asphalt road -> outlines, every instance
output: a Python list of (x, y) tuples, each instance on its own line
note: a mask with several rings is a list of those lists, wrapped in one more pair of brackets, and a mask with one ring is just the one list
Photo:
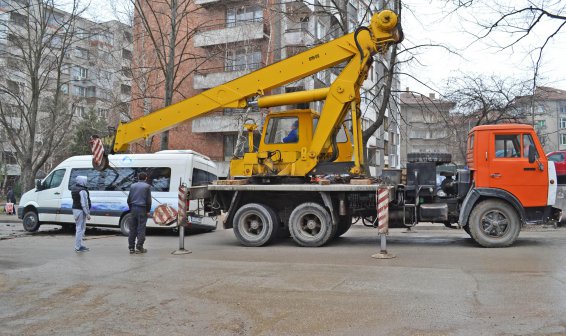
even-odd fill
[[(35, 234), (17, 233), (3, 236), (0, 240), (0, 335), (566, 335), (566, 228), (541, 228), (522, 232), (515, 246), (502, 249), (487, 249), (476, 246), (464, 231), (445, 229), (440, 226), (417, 228), (417, 233), (409, 234), (394, 228), (388, 238), (388, 251), (398, 257), (385, 261), (370, 257), (380, 250), (376, 230), (355, 225), (344, 237), (323, 248), (299, 248), (288, 238), (263, 248), (246, 248), (238, 244), (231, 229), (187, 236), (184, 245), (193, 253), (185, 255), (171, 255), (180, 242), (176, 235), (157, 233), (148, 236), (146, 255), (129, 255), (126, 240), (115, 230), (88, 230), (86, 243), (91, 252), (78, 254), (73, 251), (73, 235), (51, 228)], [(0, 232), (18, 230), (17, 226), (9, 226), (1, 217)]]

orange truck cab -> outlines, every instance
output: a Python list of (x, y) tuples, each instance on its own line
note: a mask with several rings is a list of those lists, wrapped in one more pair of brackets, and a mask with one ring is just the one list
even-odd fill
[(554, 163), (548, 160), (532, 126), (519, 124), (499, 124), (473, 127), (468, 136), (466, 161), (470, 174), (471, 187), (461, 205), (459, 222), (482, 246), (506, 246), (511, 244), (519, 234), (520, 226), (515, 224), (539, 224), (553, 220), (560, 221), (561, 211), (553, 206), (556, 200), (557, 178)]
[(532, 126), (518, 124), (481, 125), (472, 129), (468, 136), (466, 159), (466, 167), (460, 168), (454, 164), (450, 164), (451, 158), (450, 154), (434, 153), (409, 153), (407, 159), (407, 184), (397, 186), (394, 201), (390, 205), (390, 224), (410, 227), (422, 222), (431, 222), (442, 223), (449, 227), (455, 224), (462, 228), (480, 245), (486, 247), (504, 247), (512, 245), (518, 237), (522, 226), (526, 224), (540, 224), (550, 222), (559, 222), (561, 218), (561, 210), (553, 206), (556, 200), (557, 180), (554, 163), (548, 160)]

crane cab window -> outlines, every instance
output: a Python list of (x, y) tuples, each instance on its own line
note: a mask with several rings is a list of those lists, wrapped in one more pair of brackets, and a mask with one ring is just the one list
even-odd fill
[(299, 138), (298, 121), (298, 117), (283, 117), (279, 118), (271, 118), (268, 123), (266, 130), (265, 137), (265, 143), (268, 144), (291, 143), (297, 143)]
[(503, 135), (495, 135), (495, 158), (513, 158), (520, 157), (521, 149), (521, 136), (518, 134), (507, 134)]

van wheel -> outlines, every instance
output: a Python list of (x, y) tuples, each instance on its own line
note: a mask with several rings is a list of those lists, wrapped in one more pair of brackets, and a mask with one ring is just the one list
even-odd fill
[(470, 215), (469, 223), (468, 223), (471, 236), (477, 243), (484, 247), (506, 247), (512, 245), (519, 235), (521, 224), (517, 212), (512, 206), (505, 202), (500, 200), (486, 200), (475, 206)]
[(32, 210), (25, 212), (23, 219), (23, 227), (25, 231), (30, 232), (36, 232), (39, 228), (41, 224), (39, 221), (37, 213), (33, 210)]
[(122, 218), (119, 225), (121, 233), (125, 236), (129, 236), (130, 228), (130, 224), (133, 219), (133, 215), (130, 213), (129, 213), (122, 217)]
[(291, 234), (296, 243), (302, 246), (309, 247), (318, 247), (324, 245), (333, 237), (337, 229), (337, 225), (333, 225), (330, 214), (324, 207), (317, 203), (307, 202), (296, 207), (291, 214), (289, 220), (289, 225)]
[(271, 242), (275, 237), (277, 235), (279, 222), (277, 215), (270, 207), (262, 204), (254, 203), (250, 203), (241, 207), (234, 215), (233, 225), (234, 233), (242, 245), (250, 247), (256, 247), (265, 245)]

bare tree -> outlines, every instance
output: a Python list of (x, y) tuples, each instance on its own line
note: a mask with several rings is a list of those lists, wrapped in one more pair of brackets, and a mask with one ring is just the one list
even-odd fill
[(449, 79), (446, 85), (445, 99), (457, 103), (446, 123), (447, 129), (452, 132), (452, 137), (459, 149), (461, 156), (465, 157), (467, 134), (472, 127), (485, 124), (512, 123), (523, 122), (530, 119), (530, 112), (526, 110), (516, 102), (516, 98), (530, 92), (530, 81), (513, 78), (502, 78), (494, 76), (487, 76), (464, 74), (458, 77)]
[(0, 81), (0, 125), (4, 128), (21, 170), (21, 183), (24, 190), (30, 189), (33, 185), (36, 174), (48, 159), (61, 148), (68, 138), (68, 126), (73, 115), (67, 95), (68, 84), (63, 75), (66, 66), (65, 59), (70, 47), (74, 42), (77, 17), (85, 8), (80, 8), (79, 1), (73, 1), (70, 13), (57, 10), (54, 0), (11, 1), (8, 13), (11, 21), (3, 20), (1, 26), (4, 40), (7, 44), (7, 48), (2, 48), (1, 56), (6, 59), (6, 65), (0, 69), (4, 80)]
[[(133, 2), (134, 12), (134, 27), (138, 28), (134, 32), (134, 50), (151, 50), (151, 53), (143, 52), (143, 56), (133, 64), (134, 72), (133, 82), (137, 87), (137, 92), (143, 100), (143, 107), (144, 113), (149, 111), (152, 107), (151, 100), (156, 99), (162, 101), (162, 107), (171, 105), (176, 95), (183, 99), (182, 87), (190, 77), (204, 61), (203, 57), (195, 53), (191, 47), (194, 35), (198, 33), (200, 24), (193, 19), (199, 15), (200, 7), (195, 5), (193, 0), (139, 0)], [(160, 149), (167, 149), (169, 145), (169, 134), (167, 130), (161, 134)]]

